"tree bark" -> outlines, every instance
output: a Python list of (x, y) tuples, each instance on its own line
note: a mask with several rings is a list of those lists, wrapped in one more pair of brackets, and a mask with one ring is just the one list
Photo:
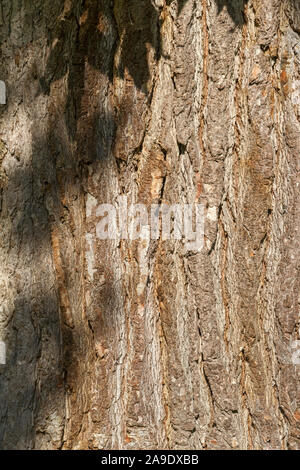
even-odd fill
[[(0, 105), (0, 259), (0, 339), (7, 344), (7, 364), (0, 367), (0, 448), (13, 449), (300, 449), (300, 411), (298, 349), (299, 342), (300, 164), (300, 9), (298, 0), (10, 0), (0, 0), (1, 79), (7, 86), (7, 105)], [(205, 247), (199, 252), (186, 250), (181, 240), (99, 240), (96, 233), (97, 207), (102, 203), (118, 204), (119, 196), (127, 196), (129, 203), (158, 204), (203, 204), (205, 208)]]

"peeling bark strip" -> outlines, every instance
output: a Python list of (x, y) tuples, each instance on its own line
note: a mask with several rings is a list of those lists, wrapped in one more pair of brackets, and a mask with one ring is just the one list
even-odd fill
[(2, 81), (0, 81), (0, 103), (1, 105), (5, 105), (6, 103), (6, 86), (4, 82)]
[(5, 365), (6, 363), (6, 346), (4, 342), (2, 341), (0, 341), (0, 365)]
[[(6, 105), (0, 107), (0, 334), (6, 346), (6, 364), (0, 367), (0, 448), (11, 449), (300, 449), (299, 337), (300, 247), (300, 8), (297, 0), (33, 0), (0, 0), (1, 79), (9, 91)], [(126, 196), (129, 204), (144, 204), (150, 214), (151, 205), (200, 204), (205, 208), (205, 248), (200, 252), (185, 250), (181, 240), (100, 240), (96, 234), (97, 208), (105, 202), (116, 206)]]

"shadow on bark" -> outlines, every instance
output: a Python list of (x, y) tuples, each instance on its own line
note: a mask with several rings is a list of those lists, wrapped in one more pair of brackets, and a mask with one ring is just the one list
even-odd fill
[[(45, 76), (40, 80), (45, 93), (49, 93), (50, 83), (57, 80), (68, 73), (69, 87), (72, 95), (83, 88), (84, 82), (84, 71), (86, 63), (113, 79), (113, 71), (118, 77), (125, 78), (126, 70), (137, 88), (146, 92), (146, 85), (150, 77), (148, 58), (150, 46), (154, 49), (156, 62), (161, 58), (161, 45), (160, 28), (162, 23), (161, 8), (155, 6), (155, 0), (116, 0), (113, 4), (109, 2), (96, 2), (92, 0), (84, 1), (73, 1), (69, 9), (60, 13), (57, 19), (57, 25), (51, 40), (54, 45), (48, 58)], [(244, 21), (243, 13), (244, 7), (248, 0), (215, 0), (219, 15), (225, 8), (236, 25), (242, 25)], [(178, 15), (181, 14), (187, 0), (178, 0)], [(108, 54), (108, 50), (112, 47), (118, 54), (117, 60), (114, 54)], [(169, 6), (172, 1), (168, 1)]]
[[(161, 57), (160, 12), (150, 0), (116, 0), (112, 9), (112, 3), (89, 0), (70, 2), (70, 9), (58, 11), (54, 29), (49, 31), (48, 42), (51, 48), (44, 75), (40, 80), (39, 94), (50, 94), (52, 84), (67, 76), (67, 98), (60, 124), (66, 127), (64, 138), (59, 132), (56, 121), (58, 112), (52, 118), (46, 135), (32, 132), (32, 168), (22, 168), (14, 174), (6, 191), (6, 198), (13, 198), (18, 191), (24, 197), (16, 202), (19, 214), (12, 229), (12, 240), (18, 245), (31, 246), (34, 253), (32, 260), (35, 264), (41, 262), (44, 243), (50, 244), (50, 229), (69, 217), (68, 205), (64, 203), (64, 194), (70, 187), (78, 187), (74, 198), (83, 194), (84, 181), (90, 165), (106, 165), (111, 156), (115, 130), (118, 124), (118, 117), (100, 107), (97, 96), (86, 102), (85, 96), (87, 79), (92, 96), (97, 88), (99, 75), (104, 74), (112, 83), (114, 75), (124, 78), (127, 73), (139, 90), (147, 90), (145, 85), (150, 78), (148, 60), (149, 46), (154, 48), (156, 61)], [(27, 408), (24, 421), (14, 437), (20, 439), (14, 448), (23, 447), (22, 434), (26, 433), (31, 418), (27, 411), (40, 410), (50, 399), (55, 404), (56, 391), (65, 387), (70, 394), (75, 393), (79, 359), (84, 356), (84, 348), (80, 350), (80, 331), (65, 324), (60, 318), (58, 293), (42, 297), (45, 286), (41, 285), (33, 298), (21, 295), (16, 301), (10, 333), (18, 344), (23, 343), (13, 357), (9, 367), (14, 368), (20, 360), (32, 366), (24, 376), (24, 390), (13, 389), (10, 403), (2, 404), (0, 427), (0, 446), (12, 410)], [(104, 304), (104, 315), (97, 326), (109, 336), (113, 334), (114, 324), (109, 315), (111, 304), (119, 296), (118, 286), (113, 282), (99, 291), (99, 304)], [(35, 366), (39, 361), (43, 348), (41, 343), (43, 335), (53, 343), (53, 349), (60, 356), (53, 359), (53, 373), (45, 377), (41, 368), (38, 373), (38, 383), (35, 382)], [(237, 26), (244, 24), (243, 9), (248, 0), (214, 0), (219, 14), (226, 9)], [(299, 3), (295, 0), (292, 22), (299, 25)], [(22, 356), (26, 343), (30, 344), (27, 351), (37, 351), (35, 357)], [(178, 0), (178, 15), (182, 13), (187, 0)], [(22, 185), (30, 187), (31, 191), (26, 199)], [(72, 282), (72, 276), (66, 273), (66, 286)], [(76, 140), (77, 149), (74, 153), (70, 146)], [(48, 197), (53, 205), (51, 214), (47, 203)], [(21, 327), (25, 320), (28, 326), (26, 330)], [(45, 221), (45, 226), (38, 226), (41, 220)], [(16, 427), (19, 416), (14, 416)], [(115, 56), (118, 50), (119, 54), (118, 61)], [(22, 339), (16, 338), (20, 332)], [(61, 350), (61, 333), (63, 346)]]
[(244, 10), (245, 6), (248, 2), (248, 0), (214, 0), (217, 6), (218, 12), (219, 15), (223, 10), (224, 9), (226, 9), (228, 13), (234, 22), (236, 26), (240, 26), (244, 24), (245, 23)]

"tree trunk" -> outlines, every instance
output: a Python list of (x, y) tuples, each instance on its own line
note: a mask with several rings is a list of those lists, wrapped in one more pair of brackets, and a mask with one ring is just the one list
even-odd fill
[[(8, 361), (0, 367), (0, 448), (7, 449), (300, 449), (299, 349), (300, 157), (300, 3), (294, 0), (0, 0), (1, 79), (7, 86), (7, 103), (0, 106), (0, 258), (0, 339), (6, 343)], [(100, 240), (97, 234), (98, 208), (101, 203), (118, 205), (124, 195), (131, 204), (202, 204), (205, 210), (205, 243), (202, 251), (188, 250), (182, 240)]]

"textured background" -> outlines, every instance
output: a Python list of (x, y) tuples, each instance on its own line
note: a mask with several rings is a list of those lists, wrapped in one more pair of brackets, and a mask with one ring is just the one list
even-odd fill
[[(7, 366), (0, 366), (0, 448), (5, 449), (129, 449), (133, 448), (210, 449), (300, 449), (299, 365), (293, 364), (291, 345), (299, 340), (300, 175), (300, 1), (294, 0), (0, 0), (1, 79), (7, 83), (7, 105), (0, 107), (0, 340), (5, 340), (8, 352)], [(120, 242), (97, 240), (95, 230), (97, 205), (104, 202), (115, 203), (119, 195), (127, 195), (131, 202), (203, 203), (206, 209), (205, 248), (199, 253), (187, 252), (180, 241)]]

